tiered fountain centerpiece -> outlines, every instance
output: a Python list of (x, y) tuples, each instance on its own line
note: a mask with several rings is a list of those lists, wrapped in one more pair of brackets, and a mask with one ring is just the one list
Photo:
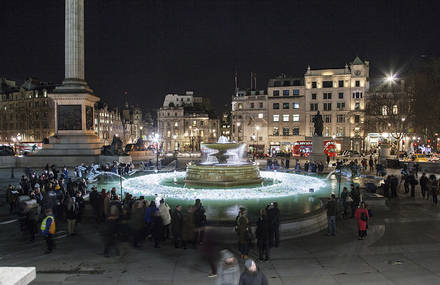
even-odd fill
[(257, 166), (248, 161), (246, 153), (246, 145), (241, 143), (229, 142), (226, 137), (221, 136), (217, 143), (202, 144), (201, 148), (203, 160), (200, 164), (191, 165), (187, 167), (185, 182), (188, 185), (203, 185), (225, 187), (231, 186), (252, 185), (259, 185), (264, 180), (260, 176), (260, 172)]

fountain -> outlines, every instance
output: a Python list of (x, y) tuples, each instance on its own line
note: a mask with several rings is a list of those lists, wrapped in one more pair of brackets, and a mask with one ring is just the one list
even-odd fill
[(260, 172), (257, 166), (249, 162), (246, 157), (245, 147), (247, 145), (228, 141), (225, 137), (221, 136), (217, 143), (202, 144), (201, 148), (203, 160), (200, 164), (188, 165), (185, 180), (186, 185), (204, 185), (226, 187), (232, 186), (255, 185), (261, 184), (263, 180), (260, 175)]

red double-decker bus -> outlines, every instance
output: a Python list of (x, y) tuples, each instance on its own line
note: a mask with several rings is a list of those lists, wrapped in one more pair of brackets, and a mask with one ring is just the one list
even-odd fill
[[(312, 141), (298, 141), (294, 143), (292, 155), (295, 156), (308, 157), (310, 154), (312, 150)], [(333, 140), (325, 140), (324, 143), (324, 153), (329, 156), (333, 158), (335, 158), (337, 154), (336, 146), (337, 142)]]

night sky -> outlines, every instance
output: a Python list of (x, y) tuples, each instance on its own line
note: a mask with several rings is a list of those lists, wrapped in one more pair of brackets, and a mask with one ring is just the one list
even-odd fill
[[(264, 88), (268, 78), (284, 73), (293, 76), (303, 76), (308, 64), (313, 68), (343, 66), (357, 55), (370, 61), (372, 77), (392, 69), (401, 70), (411, 60), (422, 55), (438, 56), (440, 52), (440, 1), (374, 0), (355, 0), (293, 0), (279, 1), (257, 0), (181, 0), (177, 1), (155, 0), (85, 0), (85, 26), (86, 80), (101, 99), (113, 106), (123, 104), (123, 91), (128, 90), (130, 103), (142, 105), (146, 110), (160, 107), (166, 93), (194, 90), (197, 95), (210, 97), (216, 107), (221, 108), (229, 102), (234, 88), (234, 71), (238, 71), (240, 88), (249, 88), (250, 71), (256, 72), (258, 88)], [(64, 76), (64, 0), (0, 0), (0, 76), (16, 80), (22, 80), (28, 77), (36, 77), (44, 81), (61, 82)]]

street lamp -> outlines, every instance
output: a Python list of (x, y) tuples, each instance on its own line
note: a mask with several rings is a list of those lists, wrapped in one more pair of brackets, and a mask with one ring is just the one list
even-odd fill
[(259, 139), (258, 132), (260, 128), (258, 125), (255, 127), (256, 131), (256, 152), (258, 151), (259, 141)]
[(385, 81), (391, 84), (395, 82), (397, 78), (397, 75), (395, 74), (389, 73), (391, 74), (389, 74), (385, 77)]
[(156, 169), (158, 172), (159, 168), (158, 168), (159, 166), (159, 151), (160, 135), (157, 133), (156, 133), (153, 140), (156, 144)]

